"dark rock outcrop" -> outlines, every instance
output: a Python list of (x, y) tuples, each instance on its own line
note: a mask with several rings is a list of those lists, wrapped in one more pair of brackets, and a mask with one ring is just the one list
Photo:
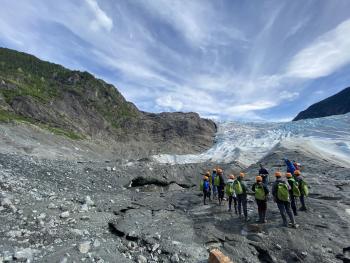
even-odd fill
[(350, 112), (350, 86), (340, 92), (319, 102), (312, 105), (308, 108), (297, 115), (293, 120), (294, 121), (303, 119), (316, 118), (324, 117), (334, 115), (346, 114), (346, 113)]
[(9, 119), (22, 120), (60, 131), (60, 134), (67, 134), (72, 138), (84, 138), (125, 144), (130, 144), (130, 149), (136, 144), (141, 145), (143, 154), (152, 153), (192, 153), (202, 151), (210, 147), (213, 143), (216, 126), (214, 122), (201, 118), (197, 113), (165, 113), (155, 114), (139, 111), (135, 105), (127, 101), (113, 85), (108, 84), (86, 72), (72, 71), (58, 65), (40, 60), (34, 56), (4, 48), (0, 48), (0, 116), (0, 120)]

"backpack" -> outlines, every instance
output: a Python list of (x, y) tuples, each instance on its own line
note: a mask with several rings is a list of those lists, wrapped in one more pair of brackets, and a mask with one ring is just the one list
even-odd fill
[(214, 186), (219, 186), (220, 184), (220, 179), (218, 175), (216, 175), (214, 179)]
[(287, 184), (283, 183), (278, 183), (277, 188), (277, 196), (278, 200), (282, 201), (289, 202), (289, 192)]
[(243, 192), (242, 186), (240, 182), (237, 180), (235, 180), (234, 185), (234, 189), (237, 195), (242, 194)]
[(234, 187), (233, 183), (228, 183), (225, 188), (225, 192), (227, 195), (228, 196), (232, 196), (234, 192)]
[(308, 196), (309, 192), (309, 189), (307, 184), (303, 179), (300, 183), (300, 191), (302, 195), (307, 196)]
[(301, 193), (299, 187), (299, 183), (294, 180), (293, 179), (292, 190), (293, 196), (298, 197), (302, 196), (301, 195)]
[(255, 188), (255, 198), (258, 200), (265, 200), (266, 198), (265, 190), (263, 186), (261, 185), (256, 185)]

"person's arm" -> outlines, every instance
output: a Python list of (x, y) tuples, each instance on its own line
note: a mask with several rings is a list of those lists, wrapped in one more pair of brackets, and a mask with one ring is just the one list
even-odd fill
[(255, 191), (255, 182), (252, 186), (252, 188), (251, 188), (254, 193)]

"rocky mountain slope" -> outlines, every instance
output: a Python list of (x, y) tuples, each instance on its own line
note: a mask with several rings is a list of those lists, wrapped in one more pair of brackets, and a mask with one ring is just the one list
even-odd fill
[(169, 113), (153, 114), (140, 111), (131, 103), (126, 101), (114, 86), (110, 85), (86, 72), (72, 71), (58, 65), (40, 60), (33, 56), (4, 48), (0, 48), (0, 122), (16, 121), (22, 123), (32, 124), (55, 134), (62, 135), (73, 140), (91, 140), (107, 142), (117, 148), (122, 144), (126, 152), (132, 151), (132, 145), (139, 144), (143, 147), (134, 148), (138, 155), (151, 153), (166, 152), (173, 152), (186, 153), (202, 151), (212, 145), (214, 135), (216, 131), (216, 126), (212, 121), (201, 119), (197, 113)]
[(350, 112), (350, 86), (338, 93), (319, 102), (312, 105), (305, 110), (299, 113), (293, 120), (295, 121), (303, 119), (315, 118), (344, 114)]

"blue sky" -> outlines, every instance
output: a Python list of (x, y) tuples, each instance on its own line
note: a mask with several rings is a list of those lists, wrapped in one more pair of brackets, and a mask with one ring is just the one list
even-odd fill
[(117, 0), (0, 0), (0, 46), (16, 49), (33, 54), (42, 59), (61, 64), (72, 69), (86, 70), (116, 86), (126, 98), (134, 103), (142, 110), (153, 112), (168, 111), (194, 111), (205, 117), (223, 120), (259, 120), (282, 121), (290, 119), (311, 104), (337, 92), (350, 85), (350, 0), (253, 0), (249, 1), (235, 0)]

